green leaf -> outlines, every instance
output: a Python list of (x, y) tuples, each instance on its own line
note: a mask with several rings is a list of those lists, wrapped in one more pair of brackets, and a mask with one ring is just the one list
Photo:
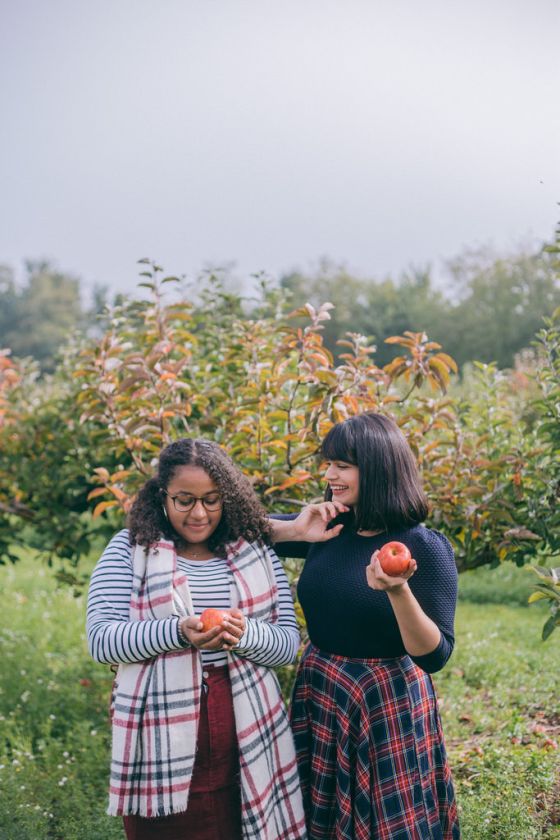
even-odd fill
[(557, 625), (559, 621), (552, 614), (545, 623), (543, 627), (542, 634), (542, 641), (546, 641), (550, 636)]
[(539, 600), (548, 598), (548, 594), (540, 591), (538, 591), (531, 594), (528, 599), (528, 603), (533, 603)]

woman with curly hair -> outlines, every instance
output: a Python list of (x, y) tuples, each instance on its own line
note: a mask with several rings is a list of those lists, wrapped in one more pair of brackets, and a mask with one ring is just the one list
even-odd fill
[[(128, 527), (110, 541), (93, 573), (89, 590), (87, 628), (90, 653), (97, 662), (118, 665), (111, 706), (113, 741), (108, 813), (123, 816), (127, 840), (208, 840), (219, 837), (265, 840), (303, 840), (306, 832), (293, 742), (274, 667), (294, 661), (300, 641), (289, 585), (277, 557), (268, 546), (271, 526), (249, 482), (218, 445), (201, 439), (180, 439), (162, 450), (156, 475), (143, 485), (130, 511)], [(208, 630), (200, 619), (204, 610), (213, 608), (221, 613), (220, 623)]]

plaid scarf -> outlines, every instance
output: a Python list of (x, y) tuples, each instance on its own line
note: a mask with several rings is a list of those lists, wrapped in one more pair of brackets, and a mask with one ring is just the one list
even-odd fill
[[(199, 650), (190, 646), (178, 651), (171, 651), (142, 662), (119, 665), (114, 691), (112, 763), (108, 814), (115, 815), (139, 814), (148, 818), (186, 811), (195, 755), (202, 686), (202, 668)], [(272, 670), (233, 653), (227, 654), (239, 748), (243, 830), (243, 838), (258, 840), (303, 840), (306, 836), (304, 817), (292, 736), (277, 678)], [(133, 586), (130, 605), (130, 621), (194, 615), (187, 576), (178, 569), (175, 547), (171, 542), (161, 541), (148, 550), (136, 545), (133, 555)], [(274, 622), (277, 618), (277, 589), (269, 552), (266, 547), (241, 540), (230, 548), (226, 559), (233, 576), (232, 603), (250, 618)]]

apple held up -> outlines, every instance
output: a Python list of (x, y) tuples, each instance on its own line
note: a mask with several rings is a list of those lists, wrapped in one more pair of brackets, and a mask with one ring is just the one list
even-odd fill
[(407, 546), (398, 541), (391, 541), (382, 546), (377, 555), (381, 568), (385, 574), (394, 577), (399, 577), (406, 573), (409, 568), (411, 559), (411, 554)]

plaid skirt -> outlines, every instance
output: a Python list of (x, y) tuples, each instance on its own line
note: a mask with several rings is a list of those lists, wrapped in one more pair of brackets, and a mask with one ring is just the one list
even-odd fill
[(291, 718), (310, 840), (457, 840), (460, 836), (453, 785), (446, 756), (434, 687), (430, 676), (417, 667), (408, 656), (389, 659), (359, 659), (327, 654), (309, 644), (303, 656), (296, 679), (291, 710)]

